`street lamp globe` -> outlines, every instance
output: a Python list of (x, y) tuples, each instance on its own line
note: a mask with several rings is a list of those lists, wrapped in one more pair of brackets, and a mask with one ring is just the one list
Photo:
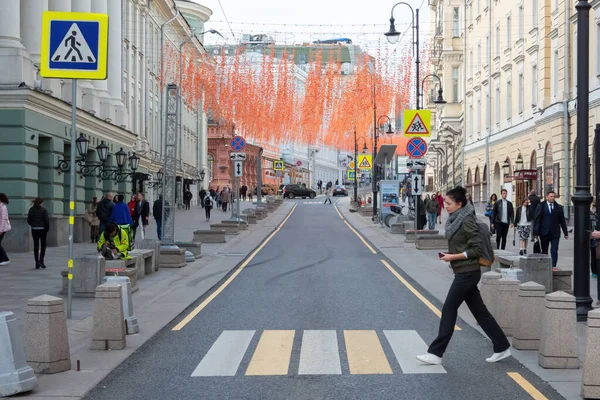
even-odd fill
[(516, 161), (515, 160), (515, 165), (517, 170), (521, 170), (523, 167), (523, 159), (521, 155), (519, 153), (519, 155)]
[(161, 181), (163, 177), (163, 173), (161, 168), (157, 173), (157, 180), (160, 181)]
[(100, 160), (103, 164), (107, 159), (108, 157), (108, 153), (109, 147), (103, 142), (105, 141), (101, 141), (101, 144), (97, 146), (97, 148), (96, 149)]
[(130, 157), (129, 156), (130, 166), (132, 171), (136, 171), (138, 168), (140, 159), (139, 156), (138, 157), (134, 151)]
[(88, 150), (89, 140), (83, 136), (82, 132), (79, 137), (79, 138), (76, 139), (76, 145), (79, 156), (85, 158), (86, 155)]
[(396, 44), (399, 40), (400, 36), (400, 32), (396, 31), (395, 26), (395, 20), (393, 16), (390, 19), (390, 30), (384, 34), (390, 44)]
[(368, 150), (366, 143), (365, 141), (362, 151), (362, 153), (366, 153)]
[(200, 172), (200, 179), (202, 183), (205, 177), (205, 172), (204, 170)]
[(120, 149), (115, 155), (117, 160), (117, 164), (119, 168), (122, 168), (125, 162), (125, 158), (127, 157), (127, 153), (124, 152), (122, 147)]
[(443, 90), (440, 88), (438, 91), (438, 95), (437, 99), (432, 102), (435, 104), (445, 104), (448, 102), (443, 99)]
[(388, 125), (388, 128), (386, 132), (385, 133), (389, 135), (395, 134), (394, 133), (394, 132), (392, 129), (391, 121)]
[(503, 163), (502, 168), (505, 176), (507, 176), (509, 173), (510, 165), (507, 159)]

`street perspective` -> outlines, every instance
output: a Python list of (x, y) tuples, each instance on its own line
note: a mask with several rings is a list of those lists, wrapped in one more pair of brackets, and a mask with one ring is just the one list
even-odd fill
[(0, 0), (0, 397), (23, 400), (387, 400), (600, 399), (600, 108), (600, 0), (379, 0), (371, 2), (356, 0)]

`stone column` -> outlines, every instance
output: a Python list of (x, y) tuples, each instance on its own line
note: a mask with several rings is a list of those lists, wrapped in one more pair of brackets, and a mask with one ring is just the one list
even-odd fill
[[(41, 31), (42, 27), (41, 23), (43, 11), (48, 10), (48, 0), (22, 0), (20, 3), (20, 28), (22, 41), (29, 55), (31, 63), (31, 70), (26, 77), (26, 82), (34, 86), (36, 85), (35, 80), (40, 80), (39, 73), (39, 69), (41, 45)], [(53, 90), (50, 79), (43, 79), (41, 89), (46, 89)], [(59, 89), (58, 85), (55, 89)]]
[[(96, 80), (92, 81), (95, 88), (95, 92), (99, 107), (99, 113), (97, 116), (111, 123), (115, 119), (114, 110), (108, 91), (108, 76), (106, 80)], [(91, 6), (92, 12), (102, 14), (108, 14), (108, 5), (106, 0), (93, 0)], [(109, 18), (109, 27), (112, 22)], [(110, 74), (111, 70), (107, 72)]]
[(543, 368), (560, 369), (577, 369), (580, 367), (579, 362), (578, 336), (576, 326), (575, 297), (562, 291), (558, 291), (546, 295), (545, 308), (542, 319), (542, 330), (538, 360), (538, 364)]
[(487, 272), (482, 274), (481, 283), (481, 295), (485, 305), (490, 313), (497, 319), (496, 306), (498, 303), (498, 282), (502, 277), (501, 273), (491, 272)]
[(108, 8), (109, 24), (108, 67), (108, 90), (115, 112), (115, 118), (112, 122), (119, 126), (127, 126), (127, 111), (122, 100), (122, 82), (123, 78), (122, 69), (122, 54), (121, 50), (122, 44), (122, 18), (121, 0), (106, 0)]
[(542, 316), (544, 311), (545, 291), (544, 286), (533, 282), (526, 282), (519, 286), (515, 324), (512, 344), (514, 348), (521, 350), (535, 350), (539, 349)]
[(0, 86), (18, 86), (21, 82), (25, 82), (30, 85), (33, 83), (31, 77), (32, 67), (27, 53), (21, 41), (20, 30), (20, 3), (13, 0), (0, 0), (0, 65), (6, 66), (0, 75)]
[(518, 296), (518, 291), (520, 282), (516, 279), (508, 278), (503, 278), (498, 281), (498, 302), (496, 308), (496, 314), (497, 322), (504, 332), (506, 336), (512, 336), (513, 332), (516, 314), (516, 308)]
[(581, 396), (586, 399), (600, 399), (600, 354), (598, 351), (600, 344), (600, 309), (596, 309), (588, 313), (587, 328), (587, 340), (583, 375)]
[(126, 328), (123, 310), (122, 299), (122, 290), (120, 285), (111, 283), (105, 283), (97, 287), (94, 305), (92, 340), (91, 350), (122, 350), (126, 345)]

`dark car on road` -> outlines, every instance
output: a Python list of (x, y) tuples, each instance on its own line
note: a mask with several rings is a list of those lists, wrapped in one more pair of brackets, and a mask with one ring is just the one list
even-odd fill
[(343, 185), (336, 185), (333, 187), (332, 194), (334, 196), (342, 195), (344, 196), (348, 196), (348, 193), (346, 189)]
[(317, 196), (316, 191), (307, 188), (303, 185), (294, 184), (290, 184), (285, 186), (282, 190), (283, 196), (285, 198), (293, 199), (296, 197), (309, 198), (313, 199)]

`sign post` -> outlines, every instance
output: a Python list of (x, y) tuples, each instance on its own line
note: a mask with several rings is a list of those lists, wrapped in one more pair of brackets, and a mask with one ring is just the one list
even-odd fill
[(240, 136), (234, 136), (231, 141), (231, 147), (233, 151), (238, 153), (230, 153), (230, 159), (232, 160), (233, 174), (233, 181), (231, 193), (232, 197), (232, 213), (230, 219), (231, 221), (242, 222), (239, 216), (240, 212), (240, 197), (239, 193), (240, 189), (240, 182), (239, 178), (243, 176), (243, 162), (246, 158), (246, 153), (240, 153), (245, 147), (246, 142), (244, 138)]
[(71, 318), (72, 309), (73, 249), (75, 209), (75, 200), (76, 115), (77, 79), (106, 80), (107, 71), (108, 35), (108, 14), (59, 12), (45, 11), (42, 16), (42, 32), (40, 56), (40, 76), (47, 78), (72, 79), (71, 120), (71, 132), (69, 196), (68, 263), (68, 281), (67, 318)]

